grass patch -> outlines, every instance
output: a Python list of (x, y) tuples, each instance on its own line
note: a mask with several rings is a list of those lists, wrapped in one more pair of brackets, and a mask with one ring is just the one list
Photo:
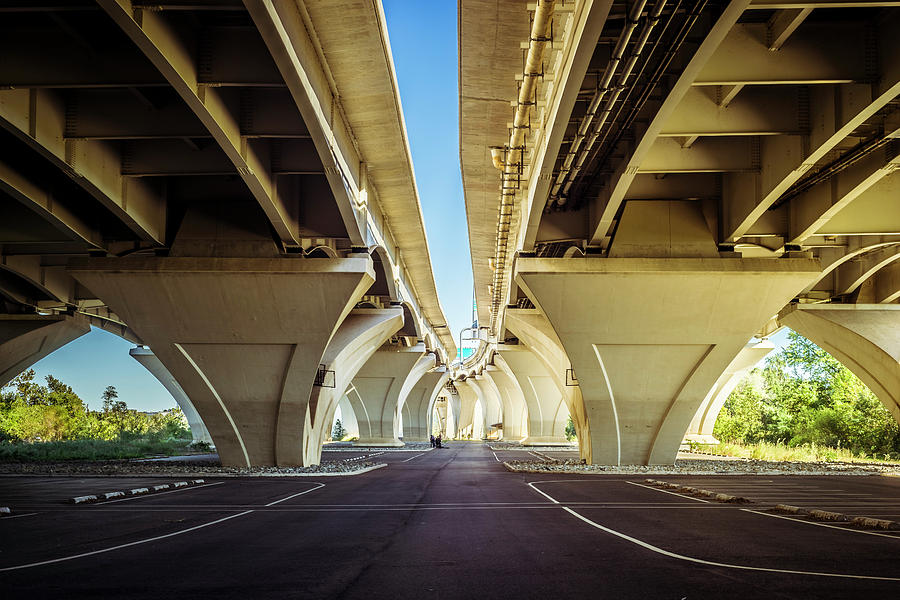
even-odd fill
[(162, 438), (155, 436), (124, 436), (115, 440), (103, 440), (91, 439), (44, 442), (20, 442), (0, 443), (0, 462), (40, 462), (78, 460), (105, 460), (141, 458), (153, 455), (162, 455), (169, 456), (186, 453), (191, 439)]
[(717, 445), (697, 444), (692, 444), (692, 450), (722, 456), (772, 461), (823, 462), (875, 463), (896, 462), (900, 457), (888, 454), (878, 456), (855, 453), (845, 448), (837, 448), (813, 444), (792, 446), (782, 442), (775, 443), (765, 442), (760, 442), (753, 444), (744, 444), (723, 442)]

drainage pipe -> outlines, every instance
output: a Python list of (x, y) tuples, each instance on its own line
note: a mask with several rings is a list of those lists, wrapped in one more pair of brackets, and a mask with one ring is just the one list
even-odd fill
[(545, 48), (551, 41), (551, 27), (556, 0), (539, 0), (534, 14), (522, 82), (519, 91), (513, 125), (506, 150), (505, 160), (498, 160), (496, 153), (492, 152), (492, 161), (504, 171), (501, 178), (500, 202), (494, 263), (495, 267), (491, 289), (491, 331), (496, 327), (503, 296), (509, 237), (513, 209), (523, 167), (524, 147), (527, 132), (530, 128), (530, 111), (535, 102), (537, 79), (543, 75), (543, 59)]

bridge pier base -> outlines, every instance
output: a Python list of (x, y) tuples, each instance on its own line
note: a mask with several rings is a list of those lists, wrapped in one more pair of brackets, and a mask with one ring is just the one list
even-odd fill
[[(404, 321), (402, 308), (385, 309), (355, 309), (344, 319), (328, 346), (322, 358), (322, 363), (325, 368), (323, 380), (314, 386), (310, 396), (309, 409), (303, 422), (296, 423), (293, 427), (303, 430), (302, 456), (299, 447), (289, 443), (279, 449), (279, 464), (293, 464), (306, 466), (320, 463), (322, 446), (330, 433), (337, 407), (346, 396), (347, 388), (370, 358), (393, 334), (403, 327)], [(360, 424), (357, 420), (357, 430)]]
[(359, 423), (360, 437), (354, 444), (362, 446), (402, 447), (403, 443), (399, 438), (399, 412), (405, 395), (421, 374), (413, 374), (414, 367), (424, 356), (425, 348), (423, 343), (413, 347), (385, 346), (373, 354), (353, 379), (352, 384), (347, 390), (347, 396), (353, 407)]
[(71, 261), (68, 272), (105, 302), (148, 344), (195, 405), (215, 442), (223, 465), (241, 466), (274, 465), (279, 463), (278, 449), (301, 448), (302, 424), (306, 418), (310, 394), (321, 358), (336, 329), (375, 278), (370, 257), (338, 259), (177, 257), (157, 258), (137, 257), (81, 259)]
[(790, 305), (779, 314), (778, 320), (824, 349), (863, 381), (891, 412), (896, 420), (900, 423), (900, 305), (876, 304), (817, 304), (813, 305)]
[(707, 393), (746, 343), (786, 303), (818, 274), (817, 261), (806, 259), (654, 258), (604, 258), (558, 259), (519, 258), (515, 280), (551, 323), (571, 362), (581, 390), (590, 427), (591, 462), (597, 464), (673, 464), (683, 436)]
[(166, 389), (173, 397), (185, 416), (191, 430), (193, 442), (204, 442), (216, 446), (200, 416), (190, 399), (175, 379), (149, 348), (141, 347), (132, 348), (129, 352), (130, 356), (148, 370)]
[(87, 319), (81, 316), (22, 314), (1, 314), (0, 319), (0, 388), (29, 367), (51, 353), (90, 331), (90, 325)]
[(499, 346), (501, 358), (509, 368), (516, 379), (523, 394), (527, 410), (527, 434), (521, 441), (522, 445), (566, 444), (565, 429), (568, 416), (568, 410), (559, 387), (545, 366), (533, 352), (525, 347), (510, 345)]
[(525, 426), (526, 410), (524, 398), (513, 376), (507, 373), (497, 366), (487, 365), (485, 372), (485, 377), (489, 385), (494, 386), (502, 405), (503, 417), (503, 429), (502, 436), (505, 441), (518, 441), (526, 436), (528, 430)]
[(456, 384), (459, 400), (459, 416), (456, 428), (456, 438), (461, 439), (466, 436), (474, 440), (475, 430), (475, 418), (482, 418), (482, 414), (476, 414), (475, 405), (478, 399), (477, 395), (472, 387), (468, 385), (465, 381), (458, 381)]
[(440, 370), (430, 371), (423, 374), (406, 396), (405, 406), (409, 409), (404, 411), (403, 434), (404, 441), (428, 441), (431, 434), (431, 413), (434, 407), (434, 402), (449, 376), (445, 367)]

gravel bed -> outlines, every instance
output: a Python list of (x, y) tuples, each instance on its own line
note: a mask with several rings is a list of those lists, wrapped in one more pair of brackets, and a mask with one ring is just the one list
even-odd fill
[(0, 463), (0, 474), (14, 475), (73, 476), (115, 476), (119, 477), (136, 476), (281, 476), (317, 474), (351, 474), (385, 464), (368, 461), (355, 462), (333, 461), (324, 461), (319, 465), (307, 467), (255, 467), (249, 468), (221, 466), (217, 460), (182, 462), (175, 461), (157, 462), (139, 462), (124, 460), (112, 460), (108, 461), (77, 461), (34, 463), (8, 462)]
[(749, 459), (714, 460), (692, 459), (678, 459), (674, 465), (649, 466), (641, 465), (616, 466), (584, 465), (579, 461), (571, 460), (551, 462), (535, 461), (511, 461), (503, 463), (507, 469), (514, 472), (535, 473), (632, 474), (649, 475), (682, 474), (749, 475), (883, 475), (900, 476), (900, 465), (893, 464), (885, 465), (857, 464), (833, 462), (780, 462)]

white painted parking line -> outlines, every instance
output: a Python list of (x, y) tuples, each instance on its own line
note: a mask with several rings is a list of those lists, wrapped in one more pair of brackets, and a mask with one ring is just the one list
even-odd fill
[(501, 462), (497, 455), (495, 451), (492, 451), (493, 454), (495, 459), (497, 462)]
[[(584, 522), (602, 531), (656, 553), (667, 557), (697, 564), (729, 569), (812, 576), (884, 581), (900, 581), (900, 577), (891, 577), (808, 571), (785, 569), (779, 569), (717, 562), (688, 556), (669, 551), (615, 530), (608, 528), (585, 517), (568, 507), (560, 505), (559, 507)], [(561, 504), (556, 500), (536, 487), (533, 483), (545, 483), (543, 482), (533, 482), (527, 484), (533, 489), (556, 504)]]
[(692, 500), (698, 502), (706, 503), (710, 503), (710, 501), (667, 490), (664, 490), (660, 488), (653, 487), (630, 481), (626, 481), (626, 483), (654, 491), (661, 492)]
[(31, 516), (39, 514), (38, 512), (31, 512), (33, 513), (20, 514), (3, 517), (0, 521), (0, 522), (9, 521), (7, 520), (18, 518)]
[(196, 526), (170, 533), (94, 551), (77, 554), (64, 557), (9, 567), (0, 568), (0, 572), (12, 571), (50, 564), (57, 563), (113, 551), (129, 547), (143, 544), (180, 535), (217, 524), (252, 513), (253, 509), (236, 514)]
[[(247, 510), (239, 513), (199, 525), (170, 533), (94, 551), (76, 554), (64, 557), (9, 567), (0, 568), (0, 572), (12, 571), (72, 560), (104, 553), (152, 542), (173, 537), (208, 527), (256, 512), (255, 510)], [(326, 484), (316, 483), (317, 487), (298, 493), (265, 505), (267, 507), (272, 506), (290, 499), (319, 489)], [(183, 491), (197, 487), (180, 489), (175, 491)], [(206, 485), (217, 485), (225, 482), (218, 482)], [(111, 504), (111, 501), (103, 504)], [(134, 498), (126, 498), (130, 500)]]
[(809, 521), (783, 515), (779, 515), (748, 509), (741, 509), (742, 511), (768, 517), (777, 518), (792, 521), (799, 523), (834, 529), (847, 532), (891, 538), (900, 540), (900, 536), (886, 533), (882, 533), (838, 526), (819, 522)]
[(297, 493), (265, 505), (265, 507), (270, 507), (278, 504), (285, 501), (311, 492), (321, 488), (325, 486), (325, 484), (316, 482), (310, 482), (317, 486), (313, 488)]
[(420, 454), (419, 454), (409, 458), (402, 461), (400, 462), (408, 462), (414, 459), (424, 455), (426, 453), (422, 453)]

